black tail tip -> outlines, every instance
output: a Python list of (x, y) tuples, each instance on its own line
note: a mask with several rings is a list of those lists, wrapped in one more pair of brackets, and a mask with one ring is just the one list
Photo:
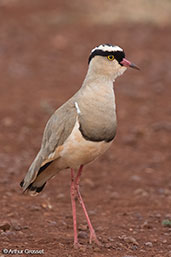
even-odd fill
[(23, 179), (20, 183), (20, 186), (23, 187), (24, 181)]
[[(46, 183), (46, 181), (42, 186), (38, 187), (37, 186), (33, 186), (33, 183), (32, 183), (28, 186), (26, 190), (33, 191), (37, 192), (38, 193), (42, 191)], [(20, 182), (20, 186), (23, 187), (24, 183), (24, 179)]]
[(30, 184), (27, 189), (31, 191), (36, 191), (34, 192), (40, 193), (43, 189), (46, 183), (46, 181), (42, 186), (38, 187), (37, 186), (33, 186), (33, 183)]

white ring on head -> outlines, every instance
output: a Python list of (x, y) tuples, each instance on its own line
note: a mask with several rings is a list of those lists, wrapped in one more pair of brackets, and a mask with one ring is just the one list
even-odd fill
[(100, 45), (98, 46), (91, 50), (93, 51), (90, 52), (94, 52), (96, 50), (101, 50), (105, 52), (106, 51), (112, 52), (113, 51), (123, 51), (123, 49), (118, 46), (106, 45)]

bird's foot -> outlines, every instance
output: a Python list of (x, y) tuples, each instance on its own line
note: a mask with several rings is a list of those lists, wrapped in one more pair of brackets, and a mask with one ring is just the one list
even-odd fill
[(98, 240), (96, 235), (94, 231), (92, 232), (90, 232), (90, 237), (89, 242), (91, 245), (93, 240), (98, 246), (102, 246), (101, 242)]
[(81, 246), (82, 245), (77, 242), (74, 242), (74, 249), (79, 249)]

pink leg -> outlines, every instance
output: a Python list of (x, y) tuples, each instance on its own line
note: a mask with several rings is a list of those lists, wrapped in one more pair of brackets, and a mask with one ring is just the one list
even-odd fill
[(75, 180), (75, 189), (77, 193), (79, 201), (83, 209), (84, 213), (86, 217), (90, 232), (90, 237), (89, 241), (90, 245), (92, 242), (92, 240), (96, 242), (96, 244), (101, 245), (101, 244), (98, 240), (96, 236), (95, 231), (92, 225), (89, 217), (84, 203), (81, 195), (79, 189), (79, 183), (81, 174), (83, 167), (83, 165), (81, 165), (78, 171), (78, 173)]
[(74, 248), (78, 248), (79, 246), (78, 240), (77, 229), (76, 213), (75, 193), (74, 177), (74, 171), (75, 170), (71, 169), (71, 183), (70, 192), (72, 207), (73, 219), (74, 235)]

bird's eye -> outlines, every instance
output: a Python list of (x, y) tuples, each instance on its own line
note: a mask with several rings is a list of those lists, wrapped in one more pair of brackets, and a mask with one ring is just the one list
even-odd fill
[(109, 55), (107, 56), (108, 60), (113, 61), (114, 59), (114, 55)]

